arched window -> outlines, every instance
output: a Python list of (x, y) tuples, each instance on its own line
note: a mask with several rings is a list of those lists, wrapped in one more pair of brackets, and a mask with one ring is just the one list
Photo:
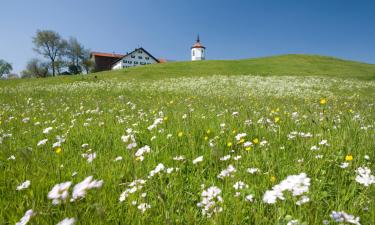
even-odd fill
[(193, 50), (192, 53), (193, 56), (195, 56), (195, 50)]

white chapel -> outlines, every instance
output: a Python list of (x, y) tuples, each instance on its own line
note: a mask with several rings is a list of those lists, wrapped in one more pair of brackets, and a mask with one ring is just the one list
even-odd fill
[(198, 34), (196, 42), (191, 48), (191, 60), (194, 61), (205, 60), (205, 50), (206, 48), (200, 43), (200, 39)]

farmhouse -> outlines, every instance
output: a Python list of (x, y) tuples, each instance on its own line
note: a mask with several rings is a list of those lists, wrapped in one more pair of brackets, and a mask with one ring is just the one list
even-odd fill
[(94, 52), (91, 53), (90, 56), (95, 65), (95, 71), (100, 71), (120, 69), (125, 68), (144, 65), (152, 64), (157, 63), (164, 63), (167, 61), (164, 59), (158, 59), (153, 56), (147, 51), (143, 47), (137, 48), (133, 51), (129, 53), (125, 54), (121, 54)]
[(113, 63), (111, 69), (116, 70), (114, 69), (119, 69), (137, 66), (152, 64), (159, 63), (159, 60), (157, 59), (144, 49), (142, 48), (138, 48), (133, 51), (125, 55), (124, 56)]

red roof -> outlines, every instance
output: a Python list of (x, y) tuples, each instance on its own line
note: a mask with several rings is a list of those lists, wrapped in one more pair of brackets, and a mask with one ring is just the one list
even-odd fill
[(110, 57), (115, 58), (121, 58), (125, 56), (121, 54), (107, 53), (95, 52), (91, 52), (91, 55), (94, 56)]
[(167, 60), (163, 58), (160, 58), (158, 59), (159, 63), (166, 63), (167, 61)]
[(200, 42), (196, 42), (191, 48), (205, 48)]

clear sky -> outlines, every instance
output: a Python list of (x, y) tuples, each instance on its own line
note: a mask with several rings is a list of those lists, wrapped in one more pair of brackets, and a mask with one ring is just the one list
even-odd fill
[(202, 42), (207, 48), (207, 59), (239, 59), (291, 53), (303, 53), (327, 55), (371, 63), (375, 63), (375, 1), (345, 0), (190, 0), (3, 0), (1, 4), (0, 23), (0, 59), (4, 59), (12, 63), (15, 72), (21, 72), (29, 59), (38, 56), (33, 52), (32, 37), (38, 29), (49, 29), (57, 31), (65, 38), (74, 36), (88, 48), (95, 51), (125, 53), (139, 46), (143, 47), (155, 56), (175, 60), (190, 60), (190, 48), (199, 32)]

